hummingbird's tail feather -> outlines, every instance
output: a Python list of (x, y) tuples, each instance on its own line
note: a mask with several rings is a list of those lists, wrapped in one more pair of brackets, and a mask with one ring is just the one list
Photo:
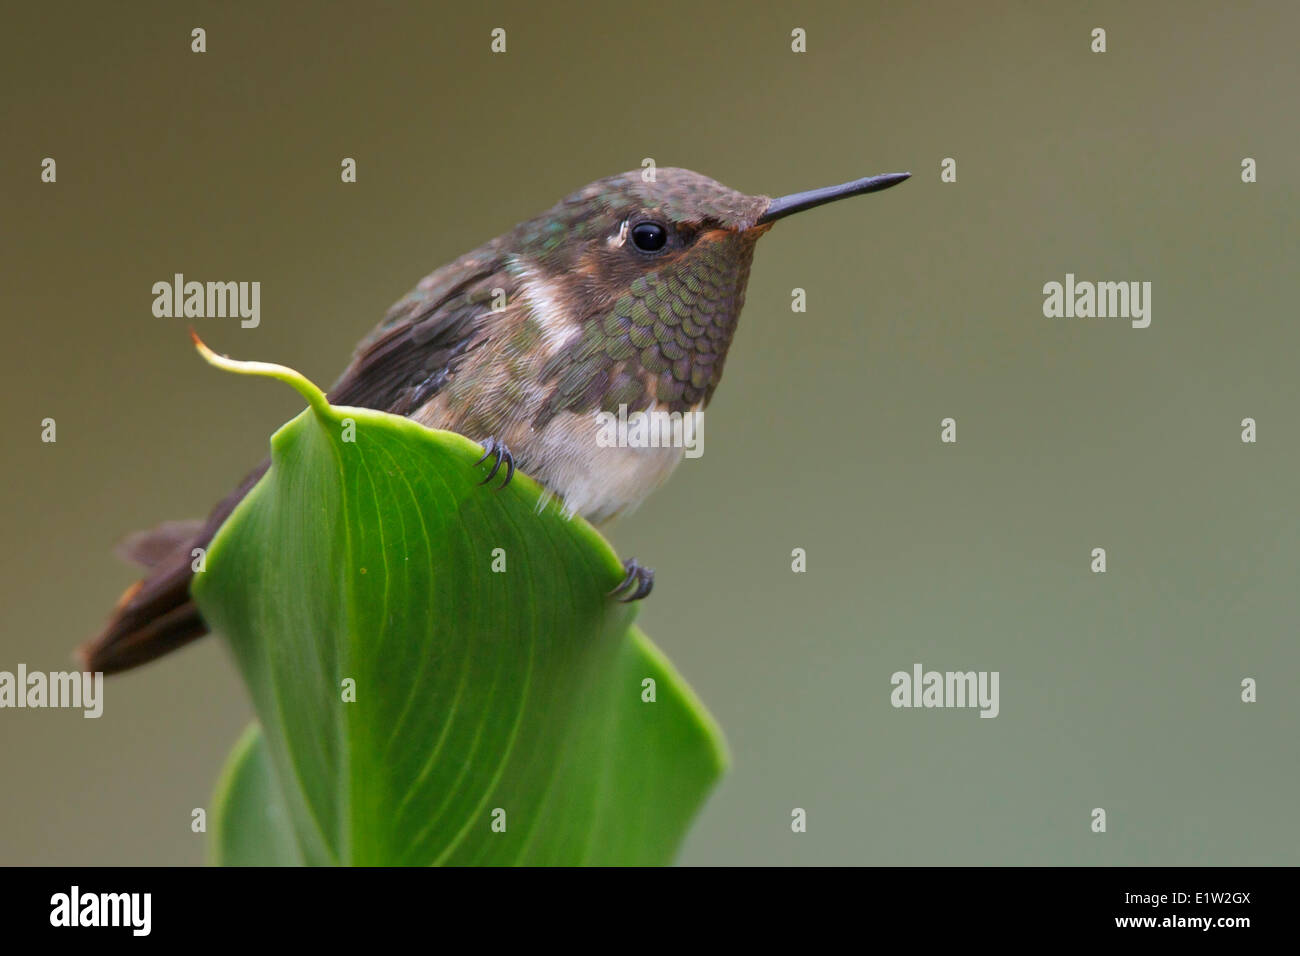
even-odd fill
[(133, 585), (123, 594), (107, 626), (101, 634), (77, 649), (82, 669), (91, 672), (115, 673), (144, 664), (207, 633), (207, 628), (189, 594), (189, 585), (192, 575), (188, 552), (177, 552), (175, 558), (170, 558), (150, 577)]
[(206, 634), (209, 630), (189, 592), (196, 548), (206, 548), (222, 524), (267, 469), (269, 462), (264, 462), (211, 512), (206, 522), (174, 522), (129, 537), (118, 550), (127, 558), (146, 566), (151, 572), (124, 592), (101, 634), (81, 646), (76, 653), (84, 670), (109, 674), (141, 666)]
[(114, 550), (118, 556), (147, 570), (151, 570), (158, 566), (168, 557), (183, 546), (187, 546), (199, 535), (205, 524), (202, 520), (167, 521), (151, 529), (132, 533), (122, 540)]

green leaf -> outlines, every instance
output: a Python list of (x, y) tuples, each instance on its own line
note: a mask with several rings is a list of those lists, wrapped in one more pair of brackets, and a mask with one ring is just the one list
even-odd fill
[[(638, 864), (670, 862), (691, 821), (725, 767), (724, 744), (709, 715), (662, 655), (632, 624), (636, 606), (614, 602), (606, 593), (623, 579), (622, 565), (606, 541), (581, 518), (568, 519), (543, 501), (543, 489), (521, 473), (503, 490), (482, 486), (481, 447), (465, 438), (372, 410), (331, 407), (317, 388), (284, 367), (230, 361), (205, 353), (215, 365), (290, 382), (311, 406), (272, 436), (272, 467), (217, 534), (191, 589), (207, 622), (229, 640), (262, 726), (244, 737), (228, 764), (215, 802), (214, 861), (235, 864)], [(654, 680), (654, 702), (642, 701), (646, 680)]]
[(255, 724), (248, 728), (233, 750), (217, 786), (210, 855), (215, 864), (227, 866), (270, 865), (300, 865), (303, 861), (294, 838), (287, 808), (274, 777), (259, 726)]

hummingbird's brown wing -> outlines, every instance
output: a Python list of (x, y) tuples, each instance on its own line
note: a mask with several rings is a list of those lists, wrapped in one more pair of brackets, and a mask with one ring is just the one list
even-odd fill
[[(480, 338), (477, 333), (493, 314), (495, 304), (513, 295), (515, 286), (495, 241), (432, 274), (390, 310), (384, 321), (359, 346), (348, 368), (329, 394), (331, 402), (404, 414), (418, 408), (449, 381), (459, 363)], [(206, 548), (227, 517), (270, 466), (265, 460), (214, 510), (193, 536), (175, 536), (179, 522), (160, 535), (147, 533), (128, 547), (128, 555), (150, 567), (150, 575), (124, 592), (102, 633), (78, 650), (84, 670), (112, 673), (142, 665), (207, 633), (207, 628), (189, 594), (194, 548)], [(166, 536), (172, 535), (171, 548), (162, 554)]]
[(444, 388), (468, 353), (484, 340), (480, 334), (498, 307), (514, 295), (517, 282), (507, 271), (495, 241), (432, 273), (391, 309), (382, 323), (359, 346), (348, 368), (328, 394), (332, 403), (379, 409), (407, 416)]

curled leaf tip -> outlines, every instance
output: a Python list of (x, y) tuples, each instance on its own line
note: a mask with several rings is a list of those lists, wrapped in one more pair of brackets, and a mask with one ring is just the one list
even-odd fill
[(325, 394), (312, 382), (294, 369), (274, 363), (236, 360), (216, 353), (208, 347), (191, 326), (189, 331), (196, 349), (204, 360), (214, 367), (237, 374), (252, 375), (276, 379), (289, 385), (299, 392), (313, 410), (320, 414), (329, 414), (331, 409)]

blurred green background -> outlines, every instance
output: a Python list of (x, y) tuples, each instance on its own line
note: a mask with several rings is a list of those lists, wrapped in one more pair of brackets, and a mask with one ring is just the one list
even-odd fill
[[(782, 193), (907, 168), (911, 183), (782, 222), (759, 244), (744, 319), (708, 419), (705, 453), (610, 534), (618, 550), (658, 568), (657, 587), (639, 620), (697, 689), (727, 731), (735, 766), (696, 824), (680, 860), (689, 864), (1293, 864), (1300, 862), (1297, 607), (1297, 183), (1300, 7), (1293, 4), (735, 4), (628, 4), (54, 4), (11, 7), (1, 41), (4, 377), (8, 425), (0, 580), (0, 670), (62, 670), (135, 574), (110, 554), (122, 534), (165, 518), (200, 516), (264, 455), (269, 434), (302, 407), (290, 389), (216, 373), (194, 355), (182, 320), (153, 317), (151, 285), (172, 276), (262, 282), (261, 327), (197, 319), (198, 330), (219, 352), (285, 363), (328, 385), (361, 337), (421, 276), (593, 179), (655, 161), (697, 169), (745, 192)], [(108, 684), (101, 720), (72, 711), (0, 710), (0, 864), (199, 864), (205, 843), (189, 826), (251, 710), (224, 645), (212, 639)], [(891, 708), (889, 676), (919, 661), (928, 669), (1001, 671), (1001, 715)], [(1153, 324), (1043, 318), (1041, 286), (1070, 272), (1084, 279), (1152, 281)], [(940, 444), (939, 420), (957, 418), (959, 443)], [(1108, 549), (1109, 573), (1089, 573), (1091, 548)], [(358, 159), (359, 183), (339, 183), (342, 157)], [(1241, 678), (1259, 680), (1259, 703), (1239, 702)], [(489, 30), (508, 30), (508, 53), (489, 54)], [(1259, 444), (1240, 442), (1240, 419), (1259, 421)], [(1108, 833), (1089, 832), (1091, 808), (1107, 808)], [(58, 184), (38, 181), (44, 156), (57, 159)], [(1088, 51), (1094, 26), (1108, 30), (1108, 53)], [(1258, 160), (1259, 183), (1239, 181), (1244, 156)], [(791, 314), (791, 288), (807, 289), (808, 313)], [(194, 26), (207, 29), (208, 53), (189, 52)], [(791, 833), (791, 808), (807, 809), (808, 833)], [(58, 420), (57, 444), (38, 440), (44, 417)], [(790, 53), (792, 28), (807, 30), (808, 53)], [(958, 182), (940, 183), (942, 158), (957, 159)], [(807, 549), (808, 573), (791, 573), (792, 548)]]

